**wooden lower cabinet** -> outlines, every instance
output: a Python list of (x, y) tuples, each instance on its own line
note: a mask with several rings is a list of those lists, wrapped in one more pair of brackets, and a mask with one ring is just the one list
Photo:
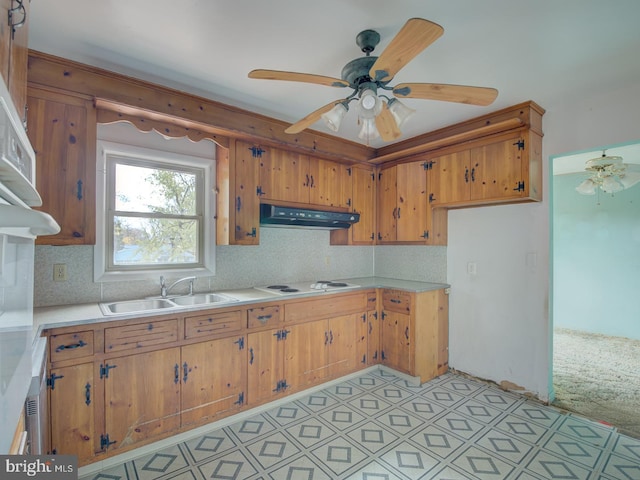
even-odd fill
[(448, 371), (448, 291), (444, 289), (413, 293), (385, 288), (382, 292), (381, 333), (381, 358), (384, 365), (419, 378), (423, 383)]
[(175, 376), (176, 368), (180, 363), (180, 349), (175, 347), (142, 354), (132, 355), (108, 360), (101, 367), (101, 374), (104, 378), (105, 412), (105, 425), (101, 443), (104, 448), (114, 451), (152, 437), (159, 437), (164, 433), (176, 431), (180, 428), (180, 379)]
[(89, 362), (76, 365), (50, 369), (49, 374), (49, 403), (51, 444), (51, 453), (58, 454), (72, 454), (77, 455), (80, 461), (92, 458), (99, 449), (99, 433), (96, 439), (95, 406), (95, 395), (94, 362)]
[(246, 363), (245, 336), (227, 338), (214, 340), (182, 347), (181, 365), (179, 369), (181, 380), (181, 426), (201, 424), (239, 409), (244, 403), (246, 376)]
[(79, 465), (84, 465), (261, 404), (379, 363), (427, 381), (447, 370), (447, 298), (444, 290), (416, 293), (390, 289), (372, 290), (235, 307), (173, 315), (97, 323), (49, 330), (49, 386), (51, 453), (77, 455)]

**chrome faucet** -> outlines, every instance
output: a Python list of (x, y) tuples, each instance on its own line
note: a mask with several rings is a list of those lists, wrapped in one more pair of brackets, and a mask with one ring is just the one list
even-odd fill
[(182, 278), (176, 281), (167, 287), (166, 285), (164, 276), (160, 276), (160, 288), (161, 294), (160, 292), (162, 298), (166, 298), (173, 287), (179, 283), (186, 281), (189, 281), (189, 295), (193, 295), (193, 285), (196, 278), (195, 276), (191, 276)]

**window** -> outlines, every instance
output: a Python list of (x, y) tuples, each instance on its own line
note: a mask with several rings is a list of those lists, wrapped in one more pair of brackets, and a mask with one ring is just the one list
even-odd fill
[(98, 186), (97, 239), (94, 274), (97, 281), (154, 277), (163, 273), (213, 274), (214, 243), (211, 189), (214, 160), (106, 141), (98, 141)]

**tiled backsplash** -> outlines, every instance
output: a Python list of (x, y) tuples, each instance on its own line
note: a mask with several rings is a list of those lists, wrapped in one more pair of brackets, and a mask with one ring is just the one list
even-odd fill
[[(216, 276), (198, 278), (195, 284), (195, 291), (206, 291), (248, 287), (270, 283), (370, 276), (374, 275), (421, 281), (446, 283), (446, 247), (389, 246), (379, 247), (330, 246), (328, 231), (316, 230), (262, 228), (260, 246), (216, 246)], [(93, 246), (73, 246), (63, 247), (37, 246), (36, 250), (35, 283), (35, 299), (33, 304), (37, 307), (130, 299), (159, 294), (159, 278), (147, 280), (97, 283), (93, 283)], [(53, 264), (63, 263), (67, 265), (67, 282), (53, 282)], [(170, 283), (179, 276), (165, 275)]]

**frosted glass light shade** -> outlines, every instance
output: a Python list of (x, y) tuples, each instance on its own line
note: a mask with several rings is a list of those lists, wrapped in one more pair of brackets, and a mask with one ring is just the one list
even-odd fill
[(603, 181), (601, 187), (604, 192), (609, 193), (615, 193), (620, 191), (624, 189), (623, 185), (617, 181), (615, 179), (613, 176), (607, 176)]
[(362, 125), (361, 129), (358, 135), (359, 138), (365, 140), (370, 140), (375, 139), (379, 137), (379, 133), (377, 129), (375, 124), (375, 120), (373, 119), (361, 119)]
[(576, 189), (577, 192), (583, 195), (595, 195), (597, 186), (596, 185), (591, 179), (587, 179), (582, 182)]
[(382, 111), (382, 101), (372, 89), (364, 89), (362, 92), (356, 106), (356, 110), (359, 117), (363, 119), (373, 119)]
[(395, 98), (388, 101), (388, 107), (392, 114), (399, 128), (401, 127), (403, 123), (415, 113), (415, 110), (407, 106)]
[(338, 103), (334, 108), (327, 112), (321, 115), (321, 117), (324, 121), (328, 128), (337, 133), (342, 121), (348, 110), (348, 107), (342, 103)]

